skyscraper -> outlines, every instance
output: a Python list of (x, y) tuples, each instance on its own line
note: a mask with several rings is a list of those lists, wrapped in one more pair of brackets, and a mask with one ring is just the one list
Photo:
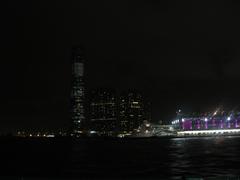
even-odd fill
[(150, 116), (151, 112), (150, 111), (150, 107), (149, 103), (146, 102), (143, 96), (143, 95), (136, 91), (129, 91), (124, 93), (123, 92), (120, 96), (119, 101), (119, 126), (120, 132), (125, 133), (131, 133), (135, 130), (140, 127), (145, 120), (150, 122)]
[(82, 133), (84, 122), (85, 124), (85, 94), (84, 75), (84, 62), (85, 60), (83, 52), (81, 48), (77, 47), (76, 47), (72, 49), (72, 90), (71, 94), (72, 112), (72, 133), (77, 136), (78, 135)]
[(90, 106), (89, 110), (90, 114), (90, 132), (98, 133), (100, 135), (112, 135), (116, 132), (117, 118), (117, 109), (116, 98), (116, 94), (115, 90), (111, 89), (105, 89), (97, 89), (91, 90), (89, 98), (90, 100)]

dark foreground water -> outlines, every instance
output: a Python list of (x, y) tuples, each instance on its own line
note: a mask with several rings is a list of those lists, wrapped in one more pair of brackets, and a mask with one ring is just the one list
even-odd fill
[(183, 179), (183, 177), (206, 177), (204, 178), (218, 177), (218, 179), (226, 177), (240, 176), (240, 137), (223, 137), (179, 138), (131, 139), (66, 139), (62, 138), (54, 139), (0, 139), (0, 155), (1, 171), (0, 175), (6, 177), (10, 176), (19, 177), (50, 177), (60, 179), (92, 179), (104, 178), (145, 179)]

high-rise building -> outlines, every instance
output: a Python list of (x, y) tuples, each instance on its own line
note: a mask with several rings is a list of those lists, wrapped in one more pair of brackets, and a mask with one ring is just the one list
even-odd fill
[(116, 132), (117, 120), (117, 109), (116, 98), (116, 94), (115, 90), (109, 89), (93, 89), (95, 90), (91, 90), (89, 97), (90, 103), (89, 113), (90, 121), (90, 132), (95, 133), (99, 135), (112, 135)]
[(131, 133), (142, 125), (144, 121), (150, 121), (151, 116), (150, 109), (150, 104), (146, 102), (143, 96), (143, 95), (138, 92), (134, 91), (130, 91), (124, 93), (120, 95), (119, 100), (119, 128), (120, 132), (125, 133)]
[(82, 133), (84, 122), (85, 124), (85, 94), (84, 75), (84, 62), (85, 60), (83, 52), (81, 48), (77, 47), (76, 47), (72, 49), (72, 90), (71, 94), (72, 108), (72, 132), (74, 135), (78, 135)]

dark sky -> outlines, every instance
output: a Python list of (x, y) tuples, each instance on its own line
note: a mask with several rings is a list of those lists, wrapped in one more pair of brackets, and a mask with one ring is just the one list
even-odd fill
[(123, 0), (115, 1), (110, 0), (82, 1), (75, 0), (35, 1), (27, 1), (11, 0), (1, 5), (1, 42), (2, 46), (1, 61), (1, 97), (0, 130), (11, 130), (17, 128), (63, 128), (69, 123), (68, 115), (69, 107), (68, 103), (71, 78), (71, 47), (78, 44), (84, 47), (87, 60), (86, 64), (87, 82), (88, 87), (115, 87), (119, 89), (136, 88), (144, 92), (151, 100), (153, 104), (153, 121), (168, 120), (173, 116), (176, 109), (180, 108), (186, 111), (210, 110), (221, 104), (227, 107), (238, 106), (240, 97), (239, 93), (240, 67), (239, 55), (240, 43), (240, 31), (239, 20), (240, 14), (238, 1), (223, 0), (203, 1), (157, 1), (149, 0), (127, 1)]

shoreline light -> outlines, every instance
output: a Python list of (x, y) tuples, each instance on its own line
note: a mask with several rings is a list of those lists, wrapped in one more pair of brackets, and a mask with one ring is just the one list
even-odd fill
[(240, 129), (221, 129), (217, 130), (202, 130), (186, 131), (180, 131), (176, 133), (180, 135), (184, 135), (199, 134), (206, 134), (221, 133), (235, 133), (239, 132), (240, 134)]

